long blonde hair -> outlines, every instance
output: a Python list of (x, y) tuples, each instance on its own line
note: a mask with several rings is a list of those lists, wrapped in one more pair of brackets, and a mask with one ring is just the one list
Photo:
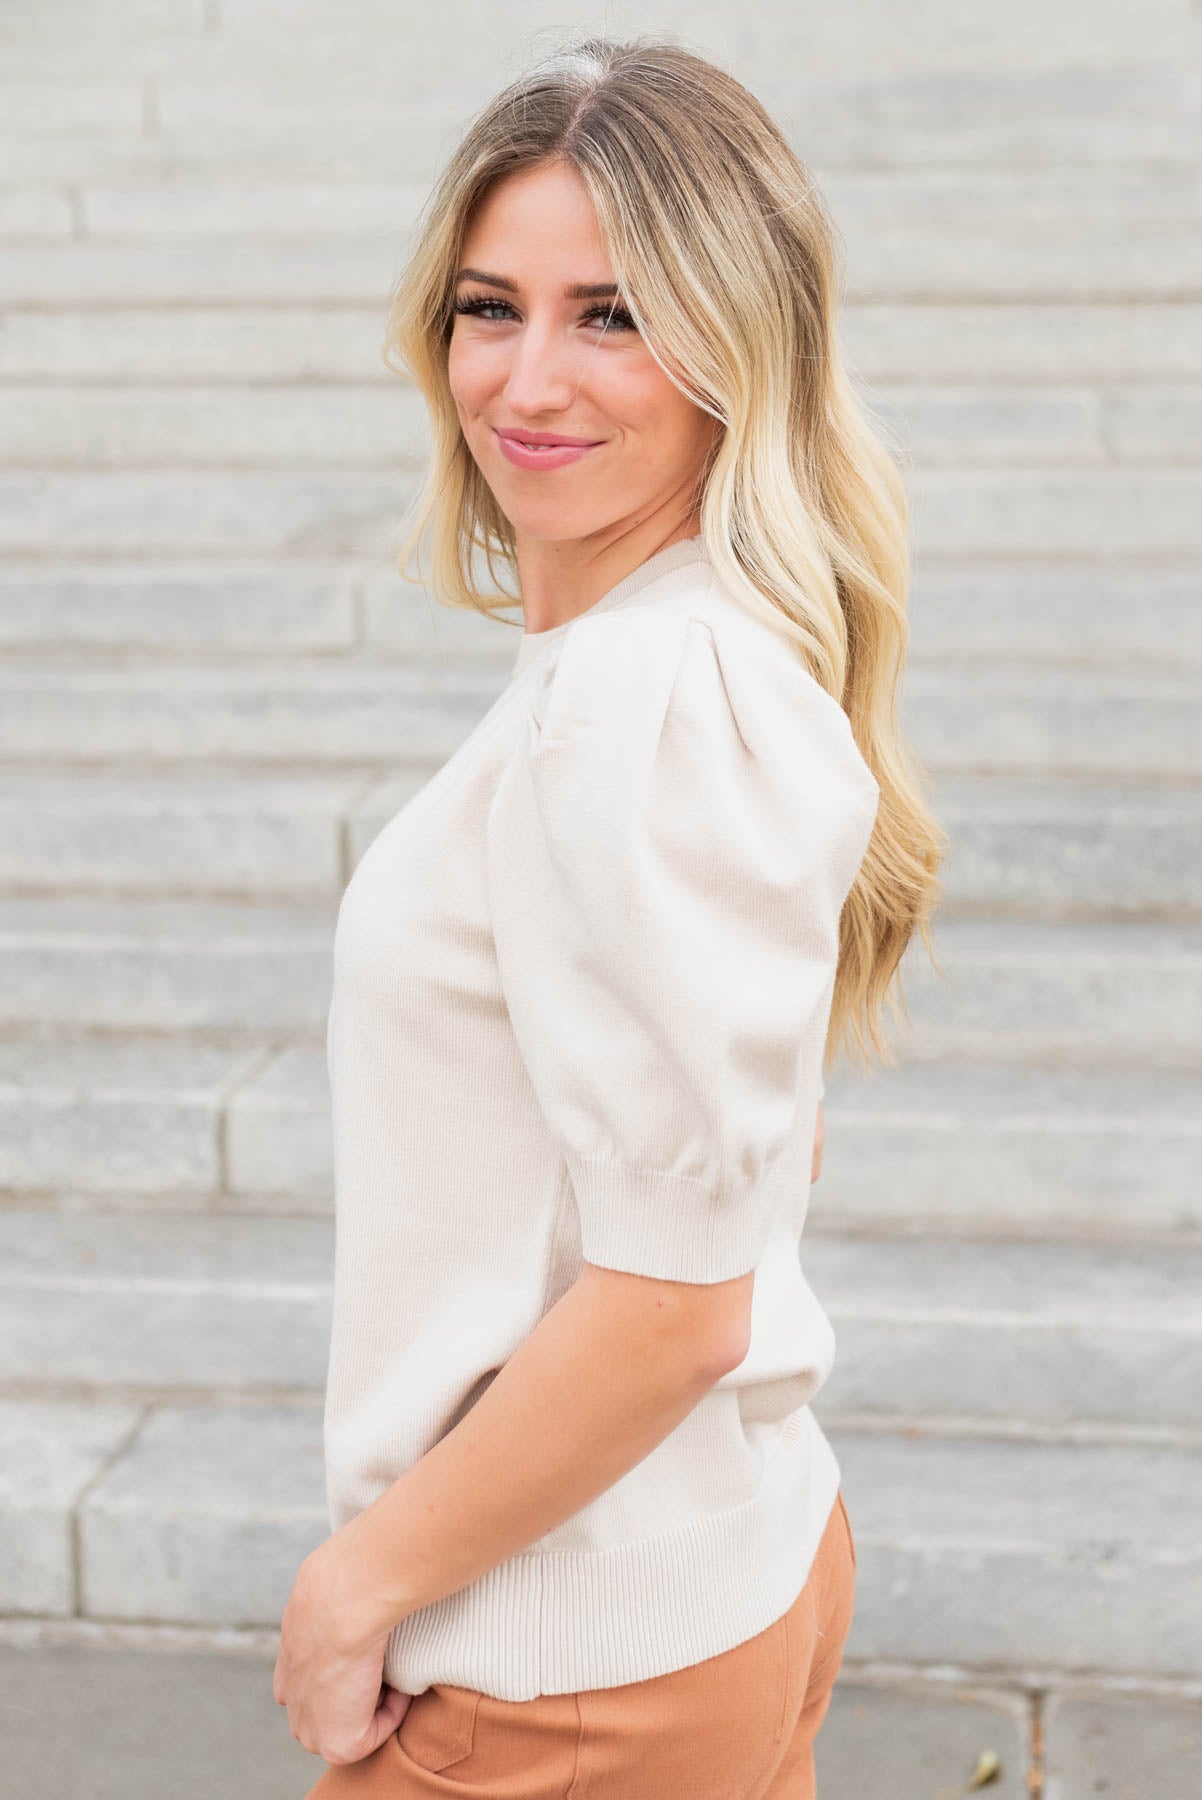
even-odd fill
[[(404, 579), (421, 581), (441, 603), (490, 613), (514, 604), (500, 577), (516, 568), (512, 530), (464, 442), (447, 375), (455, 274), (472, 210), (496, 181), (554, 159), (573, 167), (591, 197), (623, 300), (651, 351), (679, 390), (723, 425), (703, 474), (699, 514), (706, 552), (719, 578), (754, 610), (767, 609), (824, 688), (841, 703), (881, 795), (868, 851), (843, 909), (826, 1060), (849, 1038), (862, 1065), (895, 1059), (880, 1025), (885, 1000), (903, 1014), (897, 965), (916, 926), (934, 963), (931, 929), (947, 838), (922, 798), (925, 775), (900, 735), (896, 700), (908, 637), (908, 501), (900, 472), (880, 426), (852, 389), (834, 332), (841, 271), (837, 232), (805, 167), (762, 105), (735, 78), (699, 55), (663, 38), (612, 39), (572, 35), (505, 88), (472, 119), (422, 211), (409, 261), (392, 292), (383, 350), (386, 365), (414, 380), (429, 407), (433, 451), (397, 561)], [(406, 564), (429, 526), (431, 574), (409, 576)], [(473, 552), (482, 551), (496, 593), (477, 590)]]

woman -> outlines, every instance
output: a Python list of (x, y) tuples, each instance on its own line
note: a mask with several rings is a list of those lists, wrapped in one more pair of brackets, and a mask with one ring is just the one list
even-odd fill
[(823, 1058), (846, 1037), (885, 1056), (881, 1004), (915, 925), (927, 936), (940, 843), (892, 716), (905, 639), (905, 503), (900, 477), (853, 400), (836, 348), (833, 237), (805, 171), (757, 102), (726, 73), (674, 44), (587, 40), (548, 59), (482, 111), (444, 173), (394, 303), (388, 339), (428, 399), (433, 460), (403, 557), (432, 526), (432, 587), (446, 602), (496, 611), (512, 598), (479, 593), (471, 552), (517, 573), (524, 622), (512, 679), (474, 731), (362, 856), (339, 909), (328, 1044), (335, 1141), (337, 1246), (325, 1444), (332, 1535), (302, 1564), (283, 1618), (273, 1692), (299, 1741), (328, 1764), (311, 1795), (737, 1799), (797, 1800), (814, 1792), (812, 1749), (851, 1621), (854, 1556), (834, 1457), (809, 1408), (834, 1359), (831, 1328), (798, 1267), (798, 1243), (819, 1155)]

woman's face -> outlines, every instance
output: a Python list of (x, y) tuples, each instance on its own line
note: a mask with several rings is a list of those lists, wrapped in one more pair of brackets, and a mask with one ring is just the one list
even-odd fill
[[(663, 514), (677, 523), (694, 516), (694, 486), (717, 423), (682, 395), (664, 373), (621, 304), (587, 190), (573, 169), (553, 162), (497, 182), (481, 202), (465, 237), (459, 277), (449, 349), (449, 382), (466, 442), (490, 489), (518, 536), (560, 543)], [(593, 445), (575, 457), (502, 448), (499, 432), (562, 435)], [(568, 291), (580, 286), (609, 290), (582, 296)]]

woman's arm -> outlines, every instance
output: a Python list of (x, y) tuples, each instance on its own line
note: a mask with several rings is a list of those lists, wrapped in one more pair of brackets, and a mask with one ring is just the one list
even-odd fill
[(688, 1415), (709, 1389), (745, 1357), (754, 1272), (711, 1285), (660, 1280), (587, 1264), (582, 1275), (538, 1323), (464, 1418), (377, 1499), (336, 1534), (342, 1550), (341, 1582), (349, 1641), (372, 1641), (415, 1610), (456, 1591), (526, 1547), (598, 1497), (651, 1452)]
[[(409, 1612), (450, 1594), (529, 1545), (598, 1497), (661, 1443), (723, 1374), (738, 1365), (746, 1355), (754, 1274), (712, 1284), (660, 1280), (586, 1264), (583, 1273), (506, 1363), (468, 1414), (409, 1470), (339, 1533), (350, 1561), (352, 1637), (370, 1639), (401, 1621)], [(823, 1107), (819, 1102), (811, 1179), (817, 1181), (822, 1163)]]
[[(380, 1682), (388, 1634), (408, 1613), (462, 1587), (539, 1538), (603, 1493), (661, 1443), (724, 1373), (738, 1365), (746, 1355), (754, 1272), (715, 1283), (673, 1281), (586, 1263), (583, 1273), (510, 1358), (466, 1416), (372, 1504), (306, 1556), (285, 1609), (272, 1695), (288, 1708), (293, 1736), (332, 1765), (355, 1761), (372, 1753), (402, 1720), (410, 1700)], [(821, 1107), (812, 1176), (821, 1163)]]

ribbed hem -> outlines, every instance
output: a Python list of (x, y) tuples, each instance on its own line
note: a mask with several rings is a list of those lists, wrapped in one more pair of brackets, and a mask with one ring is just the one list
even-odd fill
[(611, 1686), (651, 1678), (717, 1655), (766, 1629), (787, 1611), (805, 1584), (838, 1491), (840, 1472), (834, 1453), (807, 1404), (785, 1421), (759, 1491), (751, 1501), (660, 1535), (591, 1552), (523, 1552), (452, 1595), (409, 1616), (389, 1635), (383, 1669), (385, 1682), (414, 1695), (435, 1682), (464, 1686), (510, 1701)]
[(733, 1279), (758, 1266), (772, 1221), (757, 1204), (755, 1195), (723, 1195), (693, 1176), (633, 1166), (611, 1159), (586, 1158), (565, 1147), (564, 1155), (579, 1210), (582, 1254), (586, 1261), (660, 1279), (710, 1283)]

